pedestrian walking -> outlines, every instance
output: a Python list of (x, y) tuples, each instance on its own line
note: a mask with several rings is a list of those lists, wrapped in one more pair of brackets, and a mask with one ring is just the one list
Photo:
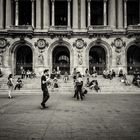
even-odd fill
[(46, 75), (48, 77), (48, 74), (49, 70), (47, 69), (43, 71), (45, 72), (44, 73), (41, 78), (41, 88), (43, 92), (43, 99), (41, 105), (43, 108), (46, 108), (45, 104), (49, 98), (50, 96), (48, 91), (48, 87), (47, 87), (49, 82), (49, 78), (47, 78), (46, 79)]
[(8, 96), (11, 100), (12, 97), (11, 94), (14, 87), (13, 79), (13, 75), (11, 73), (8, 77), (8, 83), (7, 81), (8, 91)]

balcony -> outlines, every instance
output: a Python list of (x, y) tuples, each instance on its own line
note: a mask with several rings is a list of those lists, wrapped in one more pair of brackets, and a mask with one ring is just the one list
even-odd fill
[(129, 25), (126, 30), (127, 30), (128, 37), (137, 36), (139, 36), (140, 34), (140, 24), (136, 25)]
[(48, 31), (48, 34), (52, 37), (58, 36), (62, 36), (71, 37), (72, 33), (72, 29), (70, 27), (66, 26), (51, 26)]
[(21, 25), (17, 26), (10, 26), (10, 28), (8, 30), (8, 34), (12, 36), (25, 36), (32, 37), (33, 36), (34, 30), (32, 26), (30, 25)]
[(94, 36), (92, 37), (97, 36), (106, 36), (106, 37), (110, 36), (113, 32), (113, 31), (109, 26), (99, 25), (96, 25), (88, 27), (87, 33), (88, 31), (89, 36)]

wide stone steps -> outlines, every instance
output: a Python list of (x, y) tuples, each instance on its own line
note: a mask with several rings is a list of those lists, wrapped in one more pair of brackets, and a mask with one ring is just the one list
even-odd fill
[[(123, 93), (130, 94), (139, 94), (140, 92), (140, 88), (137, 87), (132, 85), (130, 86), (125, 86), (124, 83), (121, 83), (119, 78), (117, 77), (112, 80), (105, 79), (101, 76), (100, 75), (97, 79), (100, 87), (101, 89), (101, 93), (100, 90), (97, 94), (119, 94)], [(17, 94), (38, 94), (42, 93), (41, 89), (40, 88), (40, 78), (36, 78), (34, 79), (24, 79), (23, 81), (24, 85), (22, 89), (19, 91), (20, 90), (15, 90), (14, 93)], [(63, 79), (59, 79), (59, 83), (60, 87), (57, 89), (52, 89), (52, 87), (49, 88), (49, 92), (52, 94), (73, 94), (74, 92), (74, 85), (73, 80), (71, 77), (70, 80), (66, 83), (64, 83)], [(7, 92), (8, 88), (6, 82), (7, 84), (7, 79), (5, 78), (1, 79), (0, 80), (0, 92), (1, 94)], [(96, 91), (88, 89), (90, 88), (85, 88), (87, 89), (89, 94), (96, 94), (96, 92)], [(84, 86), (86, 82), (86, 78), (83, 78), (84, 84)], [(132, 77), (128, 77), (129, 81), (132, 81)], [(14, 83), (16, 83), (16, 77), (14, 80)], [(90, 81), (94, 78), (90, 77)]]

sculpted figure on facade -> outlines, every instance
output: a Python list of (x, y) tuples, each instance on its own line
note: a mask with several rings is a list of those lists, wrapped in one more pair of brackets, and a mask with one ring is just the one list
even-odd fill
[(83, 64), (83, 60), (82, 53), (80, 51), (78, 54), (78, 61), (79, 65), (82, 65)]
[(38, 64), (40, 65), (44, 65), (44, 58), (43, 54), (40, 54), (38, 57)]
[(122, 64), (121, 59), (121, 55), (117, 55), (116, 58), (116, 63), (117, 65), (121, 65)]

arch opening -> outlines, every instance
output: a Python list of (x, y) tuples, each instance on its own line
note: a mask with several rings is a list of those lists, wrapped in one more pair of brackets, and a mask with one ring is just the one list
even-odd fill
[(106, 66), (106, 52), (104, 48), (100, 46), (96, 46), (98, 45), (94, 46), (90, 49), (89, 54), (89, 70), (90, 74), (92, 74), (93, 68), (94, 67), (96, 67), (97, 72), (99, 75), (102, 74), (102, 73)]
[(16, 48), (15, 53), (15, 59), (16, 63), (14, 64), (16, 64), (15, 69), (15, 74), (17, 75), (21, 74), (21, 70), (23, 67), (25, 71), (29, 70), (32, 71), (33, 67), (33, 53), (31, 48), (27, 45), (20, 45)]
[(128, 74), (133, 74), (136, 69), (138, 69), (140, 72), (140, 47), (136, 45), (133, 45), (129, 47), (127, 51), (127, 68)]
[(70, 73), (70, 53), (67, 47), (65, 46), (56, 46), (53, 51), (52, 56), (52, 61), (53, 59), (52, 64), (53, 62), (52, 67), (52, 69), (55, 69), (56, 71), (57, 67), (59, 67), (59, 69), (61, 72), (61, 74), (65, 74), (63, 73), (68, 72), (69, 75)]

